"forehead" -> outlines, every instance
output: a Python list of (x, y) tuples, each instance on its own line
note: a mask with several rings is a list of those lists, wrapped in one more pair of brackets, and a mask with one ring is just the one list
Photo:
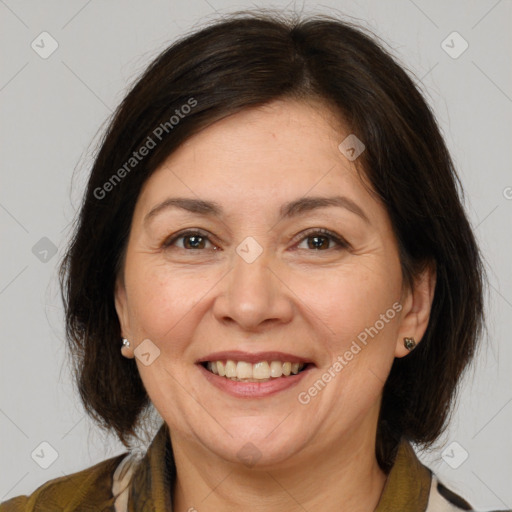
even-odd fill
[[(313, 153), (319, 156), (323, 153), (332, 155), (332, 150), (336, 149), (346, 131), (326, 104), (318, 101), (302, 102), (291, 100), (277, 100), (268, 104), (243, 110), (218, 121), (186, 141), (169, 159), (175, 162), (192, 148), (196, 159), (200, 159), (202, 163), (210, 162), (212, 158), (236, 165), (257, 166), (259, 162), (269, 165), (278, 160), (282, 166), (284, 157), (295, 163), (309, 159)], [(249, 156), (257, 159), (255, 161), (249, 160)]]
[(369, 197), (354, 164), (341, 153), (338, 146), (350, 133), (333, 110), (321, 101), (300, 102), (293, 100), (277, 100), (259, 107), (246, 109), (216, 122), (190, 138), (171, 154), (146, 182), (139, 198), (139, 207), (146, 211), (156, 202), (161, 201), (170, 195), (176, 195), (205, 198), (217, 197), (219, 202), (235, 205), (243, 203), (245, 209), (265, 207), (270, 202), (282, 203), (306, 195), (332, 195), (336, 193), (351, 195), (354, 200), (367, 201)]

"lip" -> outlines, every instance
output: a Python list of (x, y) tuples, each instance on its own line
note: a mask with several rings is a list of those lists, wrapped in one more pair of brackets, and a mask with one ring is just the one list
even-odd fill
[(196, 361), (198, 363), (232, 360), (237, 361), (244, 361), (253, 364), (264, 361), (270, 362), (273, 361), (289, 362), (294, 363), (312, 363), (312, 361), (302, 358), (292, 354), (274, 351), (271, 351), (252, 353), (241, 351), (224, 351), (212, 353)]
[(239, 398), (261, 398), (271, 396), (297, 385), (315, 366), (309, 363), (299, 374), (276, 378), (262, 382), (251, 382), (233, 381), (228, 378), (217, 375), (209, 371), (198, 361), (197, 366), (209, 382), (217, 388), (234, 397)]

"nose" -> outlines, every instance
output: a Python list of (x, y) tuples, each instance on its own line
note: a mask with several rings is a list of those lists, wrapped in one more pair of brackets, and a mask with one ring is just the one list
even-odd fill
[(223, 323), (232, 323), (238, 325), (241, 330), (250, 331), (258, 331), (271, 325), (291, 322), (294, 309), (292, 300), (293, 294), (289, 289), (279, 271), (272, 263), (272, 258), (264, 251), (254, 261), (248, 262), (236, 252), (233, 261), (233, 266), (231, 270), (219, 284), (221, 286), (213, 307), (213, 313), (218, 320)]

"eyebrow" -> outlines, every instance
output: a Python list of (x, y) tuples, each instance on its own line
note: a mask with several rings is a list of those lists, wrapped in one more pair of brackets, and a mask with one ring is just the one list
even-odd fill
[[(347, 197), (343, 196), (323, 197), (321, 196), (305, 197), (283, 204), (280, 209), (280, 218), (282, 219), (295, 217), (314, 210), (327, 207), (341, 207), (361, 217), (366, 223), (370, 223), (368, 216), (365, 213), (356, 203)], [(144, 219), (144, 224), (148, 223), (149, 221), (163, 211), (169, 209), (181, 209), (196, 214), (205, 216), (222, 217), (224, 212), (222, 206), (216, 202), (192, 198), (185, 198), (178, 197), (174, 198), (168, 198), (151, 209)]]

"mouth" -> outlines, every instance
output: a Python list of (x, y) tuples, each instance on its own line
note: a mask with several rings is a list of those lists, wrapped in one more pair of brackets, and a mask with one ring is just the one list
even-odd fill
[(220, 377), (237, 382), (248, 382), (257, 383), (289, 378), (299, 374), (311, 368), (315, 364), (308, 362), (302, 362), (273, 359), (267, 360), (263, 360), (253, 363), (244, 360), (226, 359), (219, 359), (215, 360), (203, 361), (198, 363), (209, 372)]
[(289, 353), (274, 351), (251, 353), (238, 350), (212, 353), (196, 361), (197, 365), (207, 382), (221, 391), (238, 399), (261, 399), (294, 389), (308, 374), (316, 365), (311, 359), (302, 357)]

